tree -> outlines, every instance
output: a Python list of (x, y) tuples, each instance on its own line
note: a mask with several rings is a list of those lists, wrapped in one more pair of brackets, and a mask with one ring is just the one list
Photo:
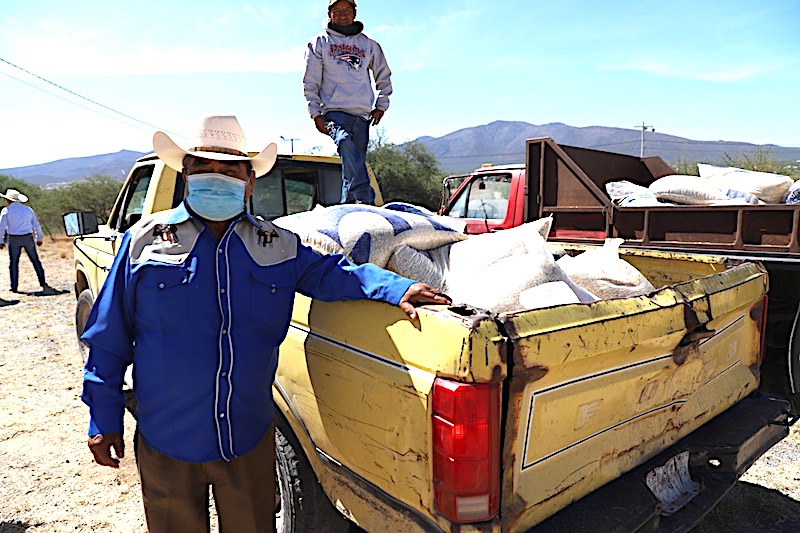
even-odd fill
[[(789, 162), (780, 161), (772, 154), (772, 150), (768, 147), (756, 146), (755, 151), (751, 154), (745, 151), (730, 154), (724, 151), (721, 161), (709, 163), (716, 166), (733, 167), (748, 170), (787, 175), (800, 180), (800, 169), (797, 165), (793, 165)], [(680, 156), (671, 165), (678, 174), (691, 175), (698, 175), (697, 162)]]
[(106, 175), (95, 175), (90, 178), (70, 183), (66, 186), (47, 190), (10, 176), (0, 175), (0, 191), (4, 192), (10, 188), (16, 189), (29, 197), (28, 205), (35, 211), (44, 233), (51, 235), (63, 233), (62, 215), (67, 212), (76, 211), (94, 211), (97, 215), (99, 223), (103, 223), (107, 220), (123, 182)]
[(15, 189), (21, 192), (30, 198), (34, 198), (40, 195), (42, 191), (39, 187), (31, 184), (23, 180), (6, 175), (0, 174), (0, 193), (4, 193), (9, 189)]
[(62, 194), (59, 204), (64, 211), (93, 211), (97, 216), (99, 223), (106, 223), (124, 182), (107, 175), (100, 175), (96, 174), (89, 178), (71, 183), (58, 191)]
[[(29, 198), (26, 204), (32, 208), (37, 213), (37, 218), (42, 226), (43, 232), (52, 235), (53, 233), (50, 228), (49, 220), (42, 218), (41, 214), (42, 206), (47, 204), (47, 199), (48, 192), (37, 186), (20, 179), (5, 175), (0, 175), (0, 192), (4, 193), (9, 189), (13, 189), (17, 190)], [(5, 207), (5, 201), (0, 198), (0, 208)]]
[(757, 146), (754, 153), (751, 155), (744, 151), (739, 153), (730, 154), (726, 152), (723, 153), (722, 161), (725, 166), (734, 167), (749, 170), (762, 172), (781, 173), (783, 166), (772, 154), (771, 149), (767, 147)]
[(434, 156), (427, 147), (417, 142), (410, 142), (400, 146), (388, 142), (380, 131), (370, 142), (367, 159), (376, 177), (385, 201), (402, 201), (434, 210), (438, 209), (443, 175)]
[(699, 176), (699, 173), (696, 161), (690, 160), (682, 156), (678, 156), (674, 163), (673, 162), (671, 166), (677, 174), (684, 175), (690, 175)]

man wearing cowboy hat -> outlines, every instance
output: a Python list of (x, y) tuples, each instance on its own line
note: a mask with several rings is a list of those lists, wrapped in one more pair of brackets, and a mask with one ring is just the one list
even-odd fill
[(370, 264), (355, 266), (340, 256), (321, 256), (301, 244), (297, 235), (251, 216), (245, 210), (257, 177), (268, 173), (277, 158), (274, 143), (254, 157), (248, 157), (244, 135), (235, 116), (204, 115), (190, 150), (183, 150), (161, 131), (152, 138), (156, 154), (169, 166), (181, 171), (189, 193), (180, 207), (142, 219), (125, 234), (112, 267), (88, 319), (82, 339), (91, 347), (84, 374), (83, 400), (90, 406), (89, 446), (97, 463), (116, 468), (123, 453), (123, 399), (121, 385), (126, 366), (133, 362), (134, 387), (138, 401), (136, 452), (149, 531), (206, 531), (208, 526), (208, 485), (212, 485), (221, 532), (273, 531), (274, 525), (274, 434), (271, 389), (277, 365), (278, 347), (287, 334), (295, 291), (323, 300), (375, 299), (400, 306), (413, 320), (416, 314), (411, 302), (449, 303), (449, 298), (427, 285), (411, 281)]
[(41, 246), (43, 242), (43, 235), (40, 224), (33, 210), (28, 206), (22, 205), (29, 200), (27, 196), (14, 189), (8, 189), (5, 194), (0, 193), (0, 197), (6, 200), (7, 206), (0, 211), (0, 249), (4, 249), (7, 239), (10, 264), (10, 290), (15, 293), (19, 292), (18, 288), (19, 274), (19, 260), (23, 249), (34, 267), (43, 295), (60, 294), (46, 283), (44, 271), (35, 246)]
[[(360, 203), (374, 204), (375, 194), (371, 187), (366, 165), (366, 155), (369, 138), (369, 125), (378, 125), (389, 105), (389, 97), (392, 93), (391, 73), (380, 45), (363, 33), (363, 24), (355, 20), (357, 3), (353, 0), (328, 0), (328, 18), (323, 23), (324, 31), (314, 36), (308, 44), (305, 54), (306, 65), (303, 81), (304, 94), (308, 105), (308, 110), (317, 130), (333, 139), (342, 161), (342, 203)], [(373, 76), (378, 98), (374, 93), (370, 71)]]

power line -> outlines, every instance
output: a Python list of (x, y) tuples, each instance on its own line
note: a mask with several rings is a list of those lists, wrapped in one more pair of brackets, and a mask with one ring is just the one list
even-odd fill
[[(151, 124), (119, 111), (89, 98), (38, 75), (19, 66), (1, 57), (0, 61), (31, 76), (88, 102), (116, 114), (149, 127), (156, 130), (161, 130), (171, 134), (181, 136), (175, 133)], [(30, 84), (22, 80), (6, 74), (9, 77), (32, 87), (40, 89), (47, 93), (65, 100), (85, 109), (89, 109), (88, 108), (70, 100), (58, 96), (50, 92)]]
[(0, 72), (0, 74), (7, 77), (24, 84), (32, 88), (43, 92), (57, 98), (64, 100), (64, 101), (89, 111), (130, 126), (134, 127), (143, 131), (152, 131), (148, 128), (145, 128), (137, 125), (122, 121), (116, 117), (114, 117), (102, 112), (101, 110), (95, 109), (54, 93), (43, 88), (30, 83), (4, 72)]

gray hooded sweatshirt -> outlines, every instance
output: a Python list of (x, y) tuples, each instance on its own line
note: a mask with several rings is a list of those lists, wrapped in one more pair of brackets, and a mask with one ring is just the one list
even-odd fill
[[(309, 113), (312, 118), (330, 111), (343, 111), (353, 115), (366, 117), (374, 108), (385, 111), (389, 106), (389, 97), (392, 93), (391, 73), (382, 50), (379, 44), (361, 32), (348, 36), (330, 29), (327, 18), (323, 23), (324, 31), (314, 36), (308, 44), (305, 54), (306, 65), (303, 81), (304, 93), (308, 106)], [(372, 71), (377, 91), (377, 100), (373, 90), (369, 72)]]

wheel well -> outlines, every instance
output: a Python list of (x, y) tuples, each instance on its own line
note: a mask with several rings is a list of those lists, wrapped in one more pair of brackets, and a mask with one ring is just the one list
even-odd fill
[(82, 269), (78, 268), (76, 273), (75, 294), (76, 298), (85, 290), (89, 288), (88, 279)]

